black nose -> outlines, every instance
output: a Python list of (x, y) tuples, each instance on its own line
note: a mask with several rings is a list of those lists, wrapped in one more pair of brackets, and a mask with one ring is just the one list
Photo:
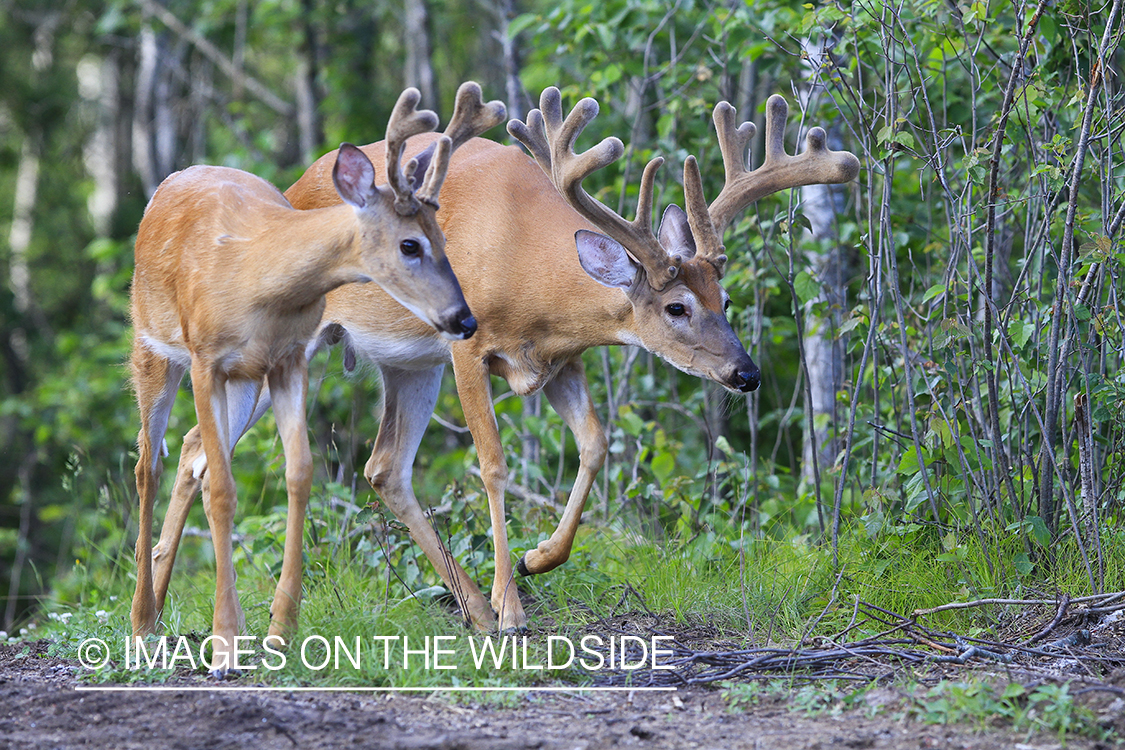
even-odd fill
[(754, 391), (760, 386), (760, 370), (756, 367), (752, 367), (747, 369), (739, 368), (734, 374), (732, 381), (732, 385), (740, 391), (745, 393)]
[(469, 314), (457, 322), (457, 332), (461, 334), (466, 339), (470, 338), (477, 330), (477, 323), (474, 316)]

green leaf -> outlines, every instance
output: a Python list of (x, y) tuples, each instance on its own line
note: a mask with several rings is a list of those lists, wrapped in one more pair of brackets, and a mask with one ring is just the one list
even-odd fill
[(1036, 327), (1034, 323), (1026, 322), (1014, 319), (1009, 322), (1008, 329), (1008, 335), (1017, 349), (1022, 348), (1036, 331)]
[(509, 22), (507, 31), (509, 38), (514, 38), (522, 31), (538, 20), (537, 14), (529, 13), (525, 13), (517, 16)]
[(640, 435), (644, 431), (645, 427), (644, 421), (631, 410), (626, 411), (624, 409), (619, 416), (618, 421), (627, 434), (635, 437)]
[(876, 509), (864, 516), (860, 519), (869, 538), (875, 539), (882, 530), (886, 521), (884, 513), (880, 510)]
[(796, 275), (794, 282), (794, 289), (801, 304), (804, 304), (819, 297), (821, 290), (820, 284), (807, 272), (802, 271)]
[(836, 333), (838, 337), (849, 333), (857, 328), (861, 324), (866, 322), (866, 316), (854, 315), (844, 320), (837, 329)]
[(1012, 559), (1012, 565), (1020, 575), (1029, 575), (1033, 570), (1035, 566), (1030, 560), (1029, 556), (1024, 551), (1015, 555)]
[(958, 546), (958, 539), (955, 532), (951, 531), (942, 538), (942, 547), (948, 552), (955, 550)]
[(1026, 692), (1026, 688), (1019, 683), (1012, 682), (1006, 687), (1002, 695), (1002, 698), (1007, 699), (1015, 698), (1023, 696)]
[(923, 302), (927, 302), (932, 299), (945, 295), (946, 289), (945, 284), (935, 284), (926, 291), (923, 297)]
[(904, 131), (900, 131), (893, 136), (892, 141), (910, 149), (914, 149), (915, 145), (915, 141), (912, 135), (908, 132)]
[(903, 455), (896, 472), (905, 476), (910, 476), (918, 473), (921, 468), (915, 447), (910, 447)]
[(654, 475), (662, 485), (663, 485), (672, 474), (675, 469), (675, 458), (673, 453), (669, 452), (660, 452), (652, 459), (651, 468)]
[(1042, 547), (1046, 547), (1050, 545), (1051, 541), (1051, 534), (1046, 524), (1043, 519), (1037, 516), (1026, 516), (1025, 521), (1030, 525), (1030, 532), (1034, 541)]
[(727, 437), (722, 434), (715, 439), (715, 447), (716, 447), (725, 454), (729, 456), (735, 456), (737, 452), (730, 443)]

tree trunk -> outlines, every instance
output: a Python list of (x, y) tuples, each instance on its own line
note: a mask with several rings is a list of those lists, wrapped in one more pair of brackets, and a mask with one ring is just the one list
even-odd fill
[(482, 45), (485, 55), (481, 65), (491, 68), (491, 73), (487, 77), (492, 84), (502, 81), (505, 92), (505, 100), (509, 118), (523, 119), (526, 112), (528, 99), (519, 77), (521, 64), (517, 39), (512, 38), (509, 27), (511, 21), (518, 13), (516, 0), (477, 0), (481, 8), (493, 17), (494, 27), (490, 35), (499, 47), (499, 56), (494, 52), (494, 48), (489, 45)]
[[(814, 269), (822, 290), (818, 299), (810, 303), (806, 310), (805, 355), (811, 395), (814, 426), (812, 434), (805, 433), (803, 451), (802, 476), (805, 481), (814, 481), (813, 460), (823, 469), (834, 464), (839, 448), (836, 432), (836, 395), (843, 385), (843, 345), (833, 334), (840, 324), (839, 313), (845, 300), (845, 282), (847, 275), (847, 261), (834, 245), (826, 253), (809, 256), (809, 265)], [(812, 226), (811, 236), (816, 242), (834, 237), (832, 226), (835, 214), (833, 189), (823, 184), (802, 188), (802, 211)], [(826, 315), (819, 315), (812, 309), (813, 305), (827, 303)]]
[[(806, 312), (805, 360), (809, 379), (811, 403), (806, 406), (812, 411), (814, 428), (803, 436), (802, 479), (807, 482), (815, 481), (815, 467), (825, 468), (834, 465), (839, 448), (837, 433), (836, 395), (843, 386), (844, 358), (843, 342), (835, 339), (834, 334), (841, 322), (840, 314), (846, 302), (846, 280), (849, 272), (847, 260), (834, 243), (827, 242), (835, 238), (834, 224), (837, 213), (842, 210), (845, 193), (841, 186), (812, 185), (801, 188), (801, 211), (811, 224), (809, 233), (813, 246), (829, 248), (825, 252), (813, 251), (808, 258), (808, 265), (816, 274), (821, 290), (820, 296), (809, 303)], [(811, 70), (818, 71), (824, 51), (823, 47), (805, 42), (805, 46)], [(806, 106), (815, 96), (816, 82), (811, 80), (801, 95)], [(824, 316), (819, 314), (813, 308), (818, 304), (826, 308)]]
[(417, 88), (421, 94), (421, 106), (433, 109), (437, 108), (437, 96), (432, 65), (432, 46), (430, 40), (428, 13), (425, 0), (405, 0), (403, 23), (404, 27), (404, 45), (406, 52), (404, 71), (404, 86)]
[(162, 180), (174, 170), (174, 156), (176, 148), (176, 124), (172, 109), (169, 61), (172, 52), (166, 35), (157, 33), (146, 19), (138, 40), (139, 56), (137, 72), (133, 136), (134, 148), (134, 164), (141, 179), (146, 195), (151, 197)]
[(118, 75), (116, 61), (110, 57), (95, 61), (88, 58), (80, 62), (77, 70), (80, 93), (95, 113), (95, 125), (83, 153), (85, 166), (93, 181), (94, 187), (87, 200), (87, 204), (95, 234), (100, 237), (108, 237), (111, 233), (120, 194), (116, 155), (116, 122), (119, 116)]
[(300, 151), (300, 161), (306, 165), (312, 162), (325, 138), (322, 121), (319, 114), (319, 106), (323, 97), (317, 82), (320, 66), (320, 48), (317, 38), (316, 29), (312, 21), (316, 0), (303, 0), (304, 15), (303, 42), (300, 50), (296, 76), (296, 102), (298, 138)]

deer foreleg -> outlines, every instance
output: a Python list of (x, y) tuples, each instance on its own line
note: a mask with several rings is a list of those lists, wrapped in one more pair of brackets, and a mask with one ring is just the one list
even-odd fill
[(439, 394), (444, 364), (428, 370), (410, 371), (386, 367), (382, 368), (384, 394), (382, 420), (372, 455), (365, 468), (365, 476), (391, 512), (408, 527), (412, 539), (417, 543), (455, 597), (464, 614), (477, 629), (492, 630), (496, 623), (489, 604), (475, 583), (450, 554), (419, 504), (412, 487), (412, 468), (416, 454)]
[(286, 480), (288, 500), (286, 531), (282, 570), (271, 609), (270, 635), (278, 635), (287, 641), (296, 633), (301, 596), (302, 580), (303, 533), (313, 471), (306, 427), (305, 399), (307, 392), (307, 366), (302, 352), (291, 361), (275, 368), (268, 376), (274, 411), (286, 458)]
[(235, 585), (232, 535), (236, 501), (236, 491), (230, 464), (226, 386), (225, 381), (214, 373), (209, 364), (192, 362), (192, 381), (198, 422), (208, 467), (208, 490), (204, 502), (210, 528), (216, 564), (216, 591), (212, 635), (212, 673), (221, 678), (234, 666), (235, 637), (241, 632), (244, 620)]
[(607, 441), (590, 396), (583, 364), (579, 358), (568, 362), (544, 388), (548, 400), (574, 434), (579, 451), (580, 463), (577, 476), (558, 526), (550, 538), (539, 543), (536, 549), (527, 551), (517, 565), (522, 575), (546, 572), (558, 567), (568, 559), (586, 500), (596, 477), (604, 462), (607, 450)]
[(470, 354), (459, 357), (457, 348), (453, 350), (454, 372), (464, 415), (476, 446), (482, 478), (488, 497), (495, 552), (495, 575), (491, 598), (492, 607), (498, 613), (500, 631), (521, 630), (526, 628), (526, 619), (515, 582), (506, 528), (505, 495), (508, 473), (492, 400), (489, 369), (487, 363)]

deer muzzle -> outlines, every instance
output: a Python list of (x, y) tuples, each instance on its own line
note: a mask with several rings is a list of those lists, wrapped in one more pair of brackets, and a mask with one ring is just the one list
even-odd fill
[(438, 327), (440, 331), (456, 339), (468, 339), (477, 331), (478, 325), (476, 320), (467, 307), (462, 307), (461, 309), (443, 319)]
[(747, 359), (746, 362), (735, 367), (732, 373), (728, 377), (728, 381), (729, 386), (741, 392), (746, 393), (757, 390), (761, 381), (759, 368), (751, 360)]

